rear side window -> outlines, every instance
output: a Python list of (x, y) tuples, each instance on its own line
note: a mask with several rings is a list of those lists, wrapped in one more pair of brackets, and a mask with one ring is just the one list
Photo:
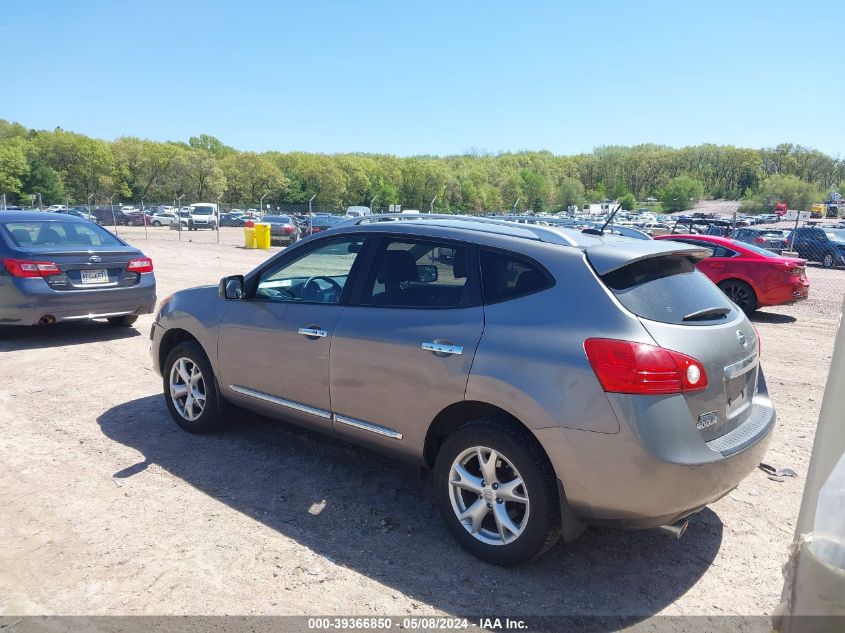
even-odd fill
[(21, 221), (19, 222), (7, 222), (2, 225), (16, 245), (25, 248), (42, 247), (46, 249), (53, 247), (82, 248), (102, 246), (122, 246), (122, 243), (107, 231), (92, 223), (44, 221)]
[(674, 255), (640, 260), (604, 275), (602, 279), (626, 309), (643, 318), (665, 323), (695, 325), (720, 323), (732, 319), (735, 315), (733, 306), (723, 293), (702, 273), (696, 269), (692, 260), (687, 257)]
[(492, 303), (507, 300), (543, 290), (551, 286), (552, 282), (547, 275), (534, 265), (512, 255), (490, 251), (481, 250), (480, 255), (483, 294), (485, 303)]

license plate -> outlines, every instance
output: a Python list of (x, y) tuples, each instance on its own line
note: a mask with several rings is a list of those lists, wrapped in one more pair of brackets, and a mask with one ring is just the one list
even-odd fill
[(81, 270), (81, 280), (82, 284), (103, 284), (109, 282), (108, 270)]

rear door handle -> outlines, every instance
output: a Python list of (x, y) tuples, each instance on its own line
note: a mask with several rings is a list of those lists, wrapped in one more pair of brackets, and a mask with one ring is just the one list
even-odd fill
[(327, 331), (318, 328), (304, 327), (298, 329), (298, 333), (310, 337), (323, 338), (327, 337)]
[(433, 342), (425, 342), (421, 343), (421, 349), (439, 354), (461, 355), (463, 350), (462, 346), (450, 344)]

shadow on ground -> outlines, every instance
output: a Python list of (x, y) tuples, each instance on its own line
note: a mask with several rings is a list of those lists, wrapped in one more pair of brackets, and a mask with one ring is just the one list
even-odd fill
[(793, 323), (797, 321), (796, 316), (772, 312), (762, 312), (758, 310), (751, 314), (750, 319), (753, 322), (777, 324), (782, 324)]
[(0, 351), (17, 351), (29, 349), (36, 349), (110, 341), (140, 336), (143, 334), (133, 327), (114, 327), (103, 321), (87, 321), (78, 323), (60, 323), (52, 325), (36, 326), (0, 326)]
[[(326, 557), (411, 597), (453, 614), (489, 613), (491, 603), (514, 615), (602, 615), (644, 618), (661, 610), (685, 593), (707, 570), (720, 548), (723, 525), (713, 511), (705, 510), (693, 517), (686, 537), (678, 542), (654, 531), (620, 531), (591, 528), (576, 543), (556, 546), (547, 556), (529, 566), (507, 569), (484, 564), (460, 550), (442, 526), (435, 507), (429, 482), (417, 468), (326, 437), (260, 417), (241, 415), (231, 427), (214, 435), (194, 436), (180, 430), (170, 417), (160, 396), (150, 396), (113, 407), (97, 419), (105, 436), (142, 453), (140, 463), (126, 463), (114, 477), (129, 478), (154, 463), (203, 492)], [(508, 595), (506, 602), (490, 594)], [(597, 628), (609, 628), (593, 620)]]

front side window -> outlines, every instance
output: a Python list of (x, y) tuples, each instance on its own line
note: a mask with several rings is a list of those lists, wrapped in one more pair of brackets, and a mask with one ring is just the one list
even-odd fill
[(552, 285), (549, 278), (535, 266), (515, 256), (491, 251), (481, 251), (480, 256), (483, 295), (485, 303), (491, 303), (506, 300), (539, 291)]
[(469, 250), (465, 247), (434, 242), (399, 239), (385, 239), (380, 244), (362, 293), (361, 304), (385, 307), (421, 307), (442, 308), (466, 306), (471, 302), (468, 274)]
[(363, 248), (364, 238), (345, 238), (322, 243), (294, 260), (286, 260), (275, 267), (271, 267), (261, 274), (256, 291), (256, 299), (268, 301), (338, 304), (352, 269)]
[(58, 247), (76, 249), (87, 249), (91, 247), (110, 246), (122, 246), (122, 243), (107, 231), (91, 223), (44, 221), (17, 221), (2, 224), (14, 243), (18, 246), (40, 250)]

